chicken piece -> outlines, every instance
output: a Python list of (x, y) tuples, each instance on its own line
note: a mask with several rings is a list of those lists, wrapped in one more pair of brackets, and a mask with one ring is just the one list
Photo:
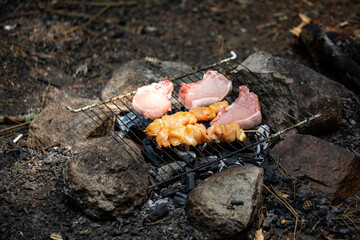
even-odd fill
[(229, 106), (229, 103), (226, 101), (221, 101), (223, 102), (218, 102), (213, 104), (208, 107), (198, 107), (189, 111), (189, 112), (194, 114), (196, 117), (198, 121), (209, 121), (215, 118), (217, 113), (225, 109)]
[(158, 145), (159, 146), (170, 147), (170, 143), (168, 139), (169, 139), (169, 134), (170, 128), (164, 128), (162, 129), (158, 132), (158, 133), (156, 137), (156, 142)]
[(153, 120), (157, 118), (162, 117), (166, 112), (171, 111), (171, 104), (170, 100), (171, 98), (171, 94), (174, 88), (173, 84), (169, 81), (160, 81), (162, 82), (154, 83), (138, 88), (136, 93), (132, 101), (132, 110), (136, 113), (142, 116)]
[(221, 139), (227, 142), (232, 142), (236, 140), (238, 140), (242, 142), (246, 140), (246, 136), (244, 132), (235, 121), (226, 125), (221, 125), (215, 124), (208, 128), (207, 130), (207, 134), (211, 139), (217, 141), (218, 143)]
[(215, 103), (209, 106), (209, 108), (213, 109), (217, 115), (220, 111), (221, 111), (225, 110), (229, 105), (229, 104), (225, 99), (224, 101), (218, 102)]
[(208, 106), (216, 102), (221, 101), (227, 96), (229, 95), (232, 89), (232, 82), (223, 75), (216, 71), (209, 70), (204, 74), (203, 79), (195, 83), (187, 83), (189, 84), (182, 83), (179, 92), (179, 100), (184, 102), (185, 107), (189, 109), (193, 109), (204, 106)]
[(241, 129), (248, 129), (258, 125), (261, 123), (262, 119), (261, 111), (259, 101), (257, 95), (249, 91), (248, 87), (243, 85), (239, 87), (239, 97), (229, 106), (224, 110), (218, 113), (216, 117), (211, 121), (211, 125), (215, 124), (224, 125), (228, 124), (232, 122), (237, 122)]
[(144, 131), (149, 137), (156, 137), (159, 131), (164, 128), (175, 128), (189, 124), (193, 124), (197, 122), (197, 119), (195, 115), (191, 113), (187, 112), (177, 112), (177, 113), (170, 115), (166, 115), (159, 119), (155, 119), (153, 122), (148, 125)]
[(187, 142), (185, 141), (183, 142), (187, 145), (189, 145), (195, 146), (202, 143), (208, 142), (211, 140), (208, 136), (207, 134), (206, 127), (202, 124), (196, 124), (194, 125), (186, 125), (186, 133), (194, 138), (196, 142), (195, 145), (193, 144), (187, 144)]
[(214, 110), (208, 107), (199, 107), (189, 111), (191, 113), (195, 115), (198, 121), (209, 121), (215, 118), (216, 116), (216, 114)]
[(177, 127), (172, 129), (168, 128), (164, 128), (157, 134), (156, 141), (159, 146), (168, 147), (171, 145), (176, 146), (181, 145), (179, 144), (184, 144), (188, 146), (195, 146), (202, 143), (207, 142), (211, 140), (206, 133), (206, 127), (202, 124), (189, 124), (189, 125)]

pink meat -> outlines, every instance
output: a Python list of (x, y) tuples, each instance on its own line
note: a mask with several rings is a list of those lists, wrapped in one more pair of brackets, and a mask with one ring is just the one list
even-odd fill
[(233, 122), (237, 122), (242, 129), (248, 129), (254, 127), (261, 123), (262, 118), (259, 101), (257, 95), (249, 91), (248, 86), (239, 86), (239, 97), (229, 106), (224, 110), (218, 113), (218, 115), (211, 121), (211, 125), (217, 124), (221, 125), (222, 124), (227, 124)]
[(179, 100), (182, 101), (184, 100), (184, 104), (186, 108), (191, 109), (204, 106), (208, 106), (216, 102), (221, 101), (228, 95), (229, 95), (232, 89), (232, 82), (223, 75), (216, 71), (208, 70), (203, 77), (203, 79), (195, 83), (190, 83), (188, 84), (182, 83), (179, 92)]
[(132, 102), (132, 110), (138, 114), (144, 116), (142, 117), (148, 118), (153, 120), (162, 116), (169, 111), (171, 111), (171, 104), (170, 100), (171, 98), (171, 94), (174, 88), (173, 84), (166, 80), (167, 81), (162, 81), (158, 83), (154, 83), (138, 88)]

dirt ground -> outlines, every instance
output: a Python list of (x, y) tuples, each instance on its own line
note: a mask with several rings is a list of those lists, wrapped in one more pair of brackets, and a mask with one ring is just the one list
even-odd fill
[[(138, 0), (117, 1), (13, 1), (1, 0), (0, 5), (0, 63), (0, 115), (18, 117), (19, 115), (34, 116), (56, 96), (65, 95), (98, 99), (103, 86), (111, 77), (113, 70), (129, 60), (151, 57), (160, 59), (187, 63), (195, 68), (212, 63), (229, 56), (231, 50), (236, 52), (240, 60), (259, 50), (263, 50), (275, 55), (290, 59), (314, 68), (307, 50), (289, 30), (301, 23), (298, 13), (303, 13), (328, 30), (335, 30), (355, 39), (360, 40), (360, 2), (348, 0), (257, 1), (253, 0), (209, 1), (171, 0), (142, 1)], [(7, 239), (47, 239), (52, 232), (59, 232), (63, 225), (67, 227), (71, 222), (75, 229), (82, 224), (82, 213), (68, 202), (61, 193), (62, 182), (61, 165), (64, 158), (58, 162), (49, 164), (41, 168), (47, 190), (38, 195), (26, 195), (18, 186), (34, 177), (33, 169), (26, 165), (1, 184), (1, 194), (6, 193), (7, 197), (1, 199), (1, 232)], [(0, 123), (1, 139), (0, 151), (0, 169), (11, 168), (18, 161), (27, 162), (36, 152), (21, 152), (26, 137), (26, 126), (12, 130), (1, 131), (18, 124), (17, 120)], [(29, 215), (36, 219), (37, 226), (29, 226), (20, 219)], [(90, 236), (94, 239), (100, 238), (107, 232), (95, 230)], [(11, 142), (20, 132), (25, 136), (15, 145)], [(31, 215), (32, 211), (46, 213), (46, 218), (40, 214)], [(37, 186), (28, 185), (25, 189), (36, 190)], [(89, 236), (86, 232), (77, 239)], [(60, 224), (50, 225), (57, 220)], [(40, 223), (49, 223), (42, 227)], [(325, 74), (324, 70), (316, 69)], [(60, 149), (63, 154), (66, 149)]]

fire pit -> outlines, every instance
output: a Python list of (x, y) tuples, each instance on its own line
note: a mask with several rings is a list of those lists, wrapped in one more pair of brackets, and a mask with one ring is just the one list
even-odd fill
[[(231, 143), (225, 142), (220, 143), (213, 141), (193, 147), (180, 146), (168, 148), (160, 148), (154, 139), (148, 139), (143, 131), (152, 121), (144, 118), (131, 110), (131, 102), (136, 92), (130, 92), (112, 99), (78, 109), (67, 108), (74, 112), (82, 112), (96, 123), (99, 128), (111, 135), (119, 142), (126, 144), (123, 138), (129, 138), (141, 149), (141, 153), (148, 165), (148, 170), (151, 177), (152, 188), (168, 184), (185, 175), (190, 188), (194, 185), (194, 175), (196, 174), (198, 178), (203, 179), (222, 169), (232, 165), (242, 165), (249, 164), (260, 166), (265, 162), (268, 148), (275, 143), (280, 135), (291, 129), (298, 127), (318, 117), (320, 114), (312, 114), (306, 111), (299, 111), (295, 103), (290, 100), (288, 102), (294, 105), (293, 111), (284, 112), (283, 102), (261, 102), (262, 96), (257, 93), (257, 89), (270, 88), (269, 84), (247, 68), (242, 66), (246, 71), (258, 80), (258, 88), (252, 86), (251, 90), (258, 95), (263, 113), (263, 123), (246, 133), (247, 138), (243, 143), (237, 140)], [(236, 54), (231, 51), (231, 57), (200, 69), (168, 80), (174, 83), (174, 90), (172, 94), (172, 113), (187, 110), (179, 100), (178, 94), (181, 84), (199, 81), (207, 70), (216, 70), (231, 79), (231, 75), (241, 64), (236, 62)], [(282, 113), (283, 119), (279, 119), (278, 115), (273, 115), (266, 111), (270, 104), (273, 109)], [(237, 96), (231, 93), (226, 99), (231, 104)], [(269, 94), (273, 94), (275, 99), (283, 94), (273, 89)], [(112, 129), (106, 128), (102, 123), (111, 121)], [(277, 122), (282, 122), (281, 129), (271, 127)], [(237, 84), (248, 84), (245, 82)]]

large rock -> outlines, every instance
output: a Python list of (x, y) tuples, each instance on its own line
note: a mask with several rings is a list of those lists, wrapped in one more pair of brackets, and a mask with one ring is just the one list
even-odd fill
[(116, 96), (135, 90), (139, 87), (145, 85), (155, 82), (164, 81), (166, 76), (170, 78), (178, 76), (188, 72), (192, 71), (192, 67), (188, 65), (180, 63), (167, 61), (158, 61), (152, 62), (140, 60), (134, 60), (124, 64), (117, 70), (113, 74), (112, 79), (109, 80), (102, 91), (101, 96), (102, 100), (110, 99)]
[[(234, 83), (249, 85), (250, 90), (258, 94), (261, 104), (264, 121), (274, 129), (279, 131), (289, 127), (303, 120), (308, 117), (310, 113), (314, 115), (319, 113), (322, 116), (297, 129), (302, 133), (317, 134), (338, 128), (341, 121), (341, 103), (334, 84), (324, 76), (303, 65), (283, 59), (279, 57), (275, 57), (265, 52), (257, 52), (250, 56), (239, 66), (232, 76)], [(253, 72), (249, 73), (248, 69)]]
[(125, 215), (131, 213), (135, 207), (146, 201), (148, 192), (148, 177), (145, 163), (138, 147), (131, 141), (127, 139), (122, 139), (126, 142), (117, 142), (113, 137), (104, 137), (90, 140), (74, 146), (74, 153), (65, 170), (65, 193), (71, 197), (83, 210), (89, 216), (99, 219), (113, 218), (120, 215)]
[(114, 126), (114, 111), (118, 112), (118, 108), (114, 108), (112, 113), (109, 109), (102, 107), (98, 107), (89, 112), (90, 117), (82, 112), (75, 113), (68, 110), (67, 106), (74, 108), (82, 107), (99, 102), (99, 100), (94, 100), (79, 98), (66, 97), (64, 98), (57, 99), (49, 104), (30, 124), (29, 133), (27, 143), (29, 147), (34, 147), (39, 145), (44, 146), (51, 146), (55, 144), (58, 144), (66, 146), (71, 146), (79, 142), (81, 142), (91, 137), (98, 137), (111, 135)]
[[(248, 227), (254, 218), (262, 200), (263, 174), (263, 169), (255, 167), (246, 166), (244, 167), (233, 167), (212, 176), (207, 179), (190, 192), (187, 199), (186, 208), (189, 218), (194, 227), (203, 232), (209, 233), (215, 238), (230, 238), (235, 236)], [(232, 200), (240, 201), (244, 204), (237, 205), (233, 213), (227, 206)]]
[(319, 193), (327, 195), (334, 205), (339, 203), (360, 190), (360, 180), (359, 176), (360, 168), (360, 157), (345, 149), (313, 136), (307, 135), (296, 134), (287, 138), (275, 146), (270, 153), (274, 159), (278, 159), (281, 164), (289, 174), (301, 180), (308, 181), (312, 183), (313, 190)]

